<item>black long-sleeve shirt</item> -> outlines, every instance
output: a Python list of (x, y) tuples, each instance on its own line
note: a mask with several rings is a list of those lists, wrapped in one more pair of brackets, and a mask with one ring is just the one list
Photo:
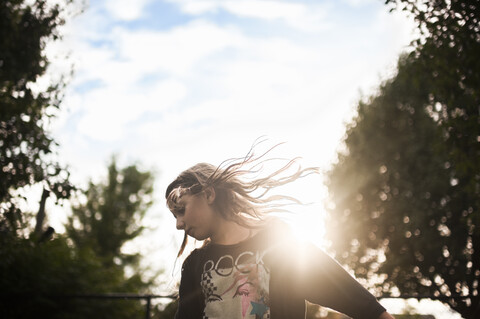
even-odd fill
[(385, 310), (369, 292), (364, 288), (335, 261), (316, 246), (297, 242), (286, 232), (271, 231), (265, 229), (243, 242), (233, 245), (224, 245), (210, 244), (202, 248), (194, 250), (187, 258), (183, 264), (179, 295), (179, 307), (176, 315), (176, 319), (209, 318), (221, 318), (225, 319), (250, 318), (296, 319), (305, 317), (305, 300), (339, 311), (353, 318), (364, 319), (378, 318)]

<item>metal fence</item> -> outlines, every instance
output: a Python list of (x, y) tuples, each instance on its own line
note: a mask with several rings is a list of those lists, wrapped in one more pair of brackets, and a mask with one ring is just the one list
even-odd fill
[[(40, 297), (52, 300), (84, 299), (107, 300), (145, 300), (145, 319), (151, 319), (151, 315), (152, 299), (170, 299), (172, 300), (177, 299), (178, 295), (174, 294), (169, 295), (167, 294), (163, 295), (147, 294), (125, 293), (108, 293), (76, 294), (70, 294), (40, 295), (31, 293), (17, 294), (10, 294), (0, 293), (0, 298), (7, 300), (16, 300), (29, 299), (37, 297)], [(0, 317), (2, 317), (1, 311), (0, 313)]]
[(83, 299), (106, 299), (129, 300), (146, 300), (145, 311), (145, 319), (151, 319), (151, 303), (152, 299), (176, 299), (177, 295), (174, 294), (170, 295), (162, 295), (144, 294), (122, 293), (107, 293), (103, 294), (80, 294), (70, 295), (54, 296), (62, 298)]
[[(151, 319), (151, 308), (153, 299), (169, 299), (173, 300), (177, 298), (177, 294), (164, 295), (146, 294), (124, 293), (105, 293), (101, 294), (73, 294), (51, 295), (47, 298), (56, 299), (95, 299), (128, 300), (145, 300), (145, 319)], [(384, 294), (376, 298), (381, 299), (391, 298), (396, 299), (428, 299), (441, 301), (445, 302), (453, 299), (457, 301), (476, 297), (472, 296), (463, 296), (459, 295), (445, 296), (410, 295), (405, 294), (401, 295), (394, 295)], [(480, 314), (480, 303), (475, 311)], [(28, 298), (27, 294), (17, 297)], [(15, 297), (10, 295), (9, 297)]]

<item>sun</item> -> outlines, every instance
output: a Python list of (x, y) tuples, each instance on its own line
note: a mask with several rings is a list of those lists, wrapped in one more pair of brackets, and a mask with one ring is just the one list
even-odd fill
[(325, 222), (326, 214), (325, 203), (328, 193), (323, 181), (322, 175), (313, 174), (297, 180), (293, 183), (284, 186), (277, 192), (280, 194), (287, 194), (300, 202), (302, 204), (293, 204), (285, 207), (290, 213), (282, 213), (278, 216), (287, 223), (291, 228), (295, 236), (302, 241), (310, 242), (321, 248), (325, 248), (327, 245), (325, 237)]
[(304, 205), (299, 208), (296, 208), (292, 214), (286, 214), (282, 217), (291, 228), (296, 238), (301, 241), (310, 242), (323, 249), (326, 245), (325, 234), (325, 210), (322, 204), (313, 204), (309, 205)]

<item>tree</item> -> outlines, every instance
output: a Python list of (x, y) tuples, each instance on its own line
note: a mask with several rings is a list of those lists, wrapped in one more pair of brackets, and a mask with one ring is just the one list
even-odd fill
[[(429, 104), (435, 106), (431, 110), (432, 116), (442, 129), (443, 138), (449, 157), (448, 163), (452, 166), (451, 177), (455, 184), (455, 192), (449, 193), (450, 201), (455, 203), (457, 210), (470, 212), (473, 225), (480, 225), (480, 161), (476, 160), (480, 157), (480, 60), (476, 57), (480, 56), (480, 5), (479, 1), (439, 0), (429, 0), (422, 3), (411, 0), (403, 0), (397, 1), (387, 0), (386, 3), (397, 9), (401, 8), (411, 14), (414, 18), (422, 35), (415, 43), (416, 47), (413, 53), (417, 61), (418, 73), (426, 74), (425, 80), (429, 82)], [(473, 232), (470, 239), (472, 247), (476, 248), (474, 254), (474, 260), (480, 260), (480, 233)]]
[[(449, 145), (445, 143), (444, 128), (434, 119), (435, 105), (432, 100), (430, 75), (422, 73), (415, 56), (411, 55), (400, 58), (396, 76), (382, 85), (378, 93), (367, 101), (359, 103), (357, 115), (347, 129), (344, 152), (339, 155), (338, 161), (328, 174), (328, 185), (332, 203), (327, 229), (337, 259), (354, 270), (357, 276), (371, 279), (378, 275), (381, 284), (376, 288), (378, 294), (390, 292), (394, 286), (402, 293), (419, 296), (423, 295), (452, 297), (447, 302), (466, 318), (471, 318), (480, 300), (477, 294), (477, 287), (480, 276), (480, 258), (476, 258), (473, 239), (480, 231), (473, 226), (478, 224), (473, 210), (466, 208), (464, 203), (455, 199), (464, 196), (458, 186), (455, 164), (452, 160)], [(470, 296), (465, 300), (454, 299), (452, 295)]]
[[(63, 77), (53, 82), (46, 88), (41, 87), (39, 79), (46, 74), (49, 62), (45, 54), (45, 47), (48, 42), (58, 40), (60, 36), (58, 29), (64, 22), (63, 17), (72, 0), (66, 0), (57, 4), (47, 0), (28, 1), (24, 0), (1, 0), (0, 5), (0, 287), (0, 306), (2, 318), (123, 318), (144, 318), (143, 307), (138, 302), (76, 299), (65, 296), (70, 294), (120, 292), (135, 292), (146, 285), (137, 274), (126, 280), (123, 267), (105, 267), (107, 257), (98, 257), (98, 251), (90, 246), (75, 247), (70, 239), (62, 235), (55, 235), (51, 227), (44, 232), (42, 227), (45, 214), (45, 201), (52, 192), (58, 199), (69, 198), (75, 187), (69, 183), (68, 173), (53, 157), (56, 145), (48, 130), (48, 126), (61, 103), (63, 90), (66, 83)], [(40, 184), (44, 187), (41, 199), (35, 230), (30, 226), (31, 213), (20, 210), (21, 191), (23, 187)], [(136, 183), (144, 177), (146, 196), (150, 194), (145, 182), (147, 175), (131, 169), (123, 171), (121, 177), (129, 181), (136, 171), (141, 178), (132, 180), (129, 187), (134, 188)], [(127, 230), (127, 236), (134, 236), (140, 232), (133, 223)], [(130, 204), (142, 213), (146, 202), (145, 197), (137, 204)], [(139, 202), (134, 197), (143, 193), (131, 193), (131, 202)], [(124, 237), (116, 240), (125, 241), (129, 239)]]
[[(7, 233), (0, 237), (0, 285), (3, 289), (0, 293), (0, 305), (3, 317), (15, 319), (40, 317), (51, 318), (83, 318), (94, 317), (118, 319), (125, 318), (144, 318), (144, 305), (137, 301), (97, 299), (84, 299), (72, 296), (111, 293), (138, 293), (147, 288), (150, 283), (145, 281), (138, 272), (128, 278), (125, 273), (125, 265), (135, 266), (138, 255), (122, 254), (120, 248), (125, 242), (134, 238), (144, 229), (140, 225), (141, 218), (151, 203), (152, 185), (153, 181), (151, 173), (138, 171), (134, 165), (118, 170), (114, 159), (109, 167), (109, 181), (104, 184), (91, 184), (87, 193), (88, 203), (75, 207), (68, 234), (73, 236), (49, 234), (48, 236), (24, 238)], [(25, 213), (25, 220), (21, 224), (22, 229), (31, 228), (28, 219), (30, 215)], [(83, 218), (84, 224), (80, 223), (78, 227), (72, 227), (79, 218)], [(31, 229), (23, 233), (32, 233)]]
[[(430, 83), (430, 100), (437, 106), (433, 110), (435, 118), (443, 128), (445, 142), (448, 146), (452, 164), (456, 166), (455, 173), (461, 193), (469, 195), (469, 201), (474, 203), (472, 208), (480, 206), (480, 162), (470, 160), (480, 156), (480, 111), (478, 107), (480, 103), (480, 60), (477, 58), (480, 54), (480, 5), (479, 1), (439, 0), (430, 0), (423, 3), (411, 0), (403, 0), (399, 1), (387, 0), (386, 3), (397, 9), (401, 8), (411, 14), (417, 22), (418, 28), (422, 32), (422, 36), (415, 42), (416, 49), (412, 54), (416, 56), (418, 61), (419, 72), (431, 75), (427, 78)], [(476, 215), (478, 210), (474, 209)]]
[(137, 301), (71, 298), (69, 295), (98, 293), (124, 292), (124, 276), (121, 269), (105, 268), (102, 262), (91, 248), (78, 249), (68, 244), (68, 239), (61, 235), (56, 235), (53, 239), (40, 243), (32, 238), (28, 239), (9, 236), (0, 236), (0, 284), (2, 288), (0, 292), (0, 305), (2, 318), (9, 319), (49, 318), (56, 319), (81, 319), (86, 318), (123, 319), (144, 318), (144, 307)]
[[(423, 35), (416, 42), (416, 49), (413, 53), (417, 58), (418, 72), (428, 75), (430, 104), (434, 106), (432, 116), (442, 129), (443, 142), (448, 153), (448, 163), (451, 167), (451, 179), (455, 185), (453, 190), (448, 194), (450, 205), (456, 212), (470, 215), (466, 219), (469, 245), (474, 263), (480, 260), (480, 232), (471, 230), (480, 224), (480, 161), (476, 160), (480, 157), (480, 60), (476, 57), (480, 56), (480, 5), (479, 1), (439, 0), (431, 0), (421, 3), (409, 0), (397, 1), (393, 8), (402, 7), (413, 15)], [(475, 273), (479, 269), (478, 264), (471, 269)], [(478, 274), (471, 279), (478, 282)], [(468, 289), (471, 294), (475, 293), (476, 289)], [(393, 4), (393, 0), (388, 0), (387, 3)]]
[(329, 188), (334, 209), (330, 209), (331, 217), (329, 230), (337, 257), (355, 270), (357, 276), (371, 277), (376, 271), (384, 281), (378, 291), (388, 291), (395, 287), (407, 294), (446, 297), (450, 306), (467, 318), (475, 318), (480, 312), (478, 285), (480, 278), (480, 165), (478, 159), (480, 155), (480, 60), (479, 1), (405, 0), (385, 0), (392, 9), (399, 9), (409, 12), (414, 18), (422, 35), (413, 43), (414, 52), (400, 59), (398, 75), (382, 85), (378, 93), (365, 102), (359, 103), (357, 116), (348, 127), (345, 139), (345, 149), (329, 174)]
[(68, 198), (73, 187), (68, 181), (68, 174), (51, 156), (56, 144), (47, 130), (48, 124), (61, 101), (61, 95), (65, 82), (61, 80), (52, 84), (45, 90), (34, 89), (38, 79), (46, 72), (49, 62), (44, 51), (46, 43), (59, 38), (58, 27), (63, 24), (61, 4), (51, 5), (44, 1), (5, 0), (0, 2), (0, 159), (0, 231), (14, 231), (20, 227), (22, 213), (16, 204), (19, 199), (15, 191), (25, 186), (40, 183), (49, 191), (53, 191), (58, 198)]
[(153, 175), (149, 172), (141, 172), (134, 164), (119, 170), (114, 157), (108, 167), (107, 182), (95, 184), (90, 182), (86, 195), (86, 202), (72, 207), (72, 215), (68, 220), (66, 227), (67, 233), (77, 247), (91, 246), (107, 267), (117, 264), (123, 266), (130, 265), (134, 266), (138, 260), (138, 254), (128, 254), (122, 253), (121, 249), (124, 243), (140, 235), (144, 228), (141, 224), (141, 220), (152, 203), (151, 197), (153, 190)]

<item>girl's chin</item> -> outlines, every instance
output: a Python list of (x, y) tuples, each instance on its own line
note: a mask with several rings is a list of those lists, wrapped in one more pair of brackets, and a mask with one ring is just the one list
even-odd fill
[(191, 231), (190, 232), (189, 230), (188, 235), (196, 240), (201, 241), (202, 241), (208, 238), (208, 236), (203, 236), (199, 234), (195, 234), (195, 232)]

